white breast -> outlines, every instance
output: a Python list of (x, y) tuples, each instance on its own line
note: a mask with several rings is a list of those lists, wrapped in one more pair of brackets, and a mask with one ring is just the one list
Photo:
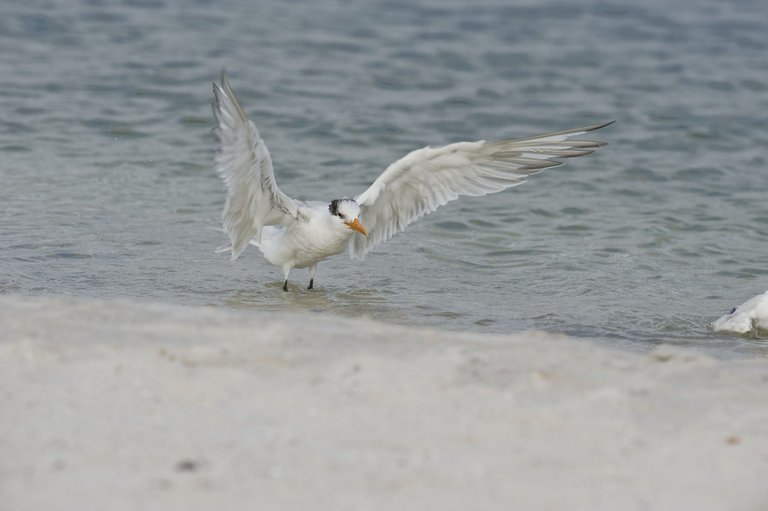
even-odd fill
[(265, 228), (260, 248), (268, 261), (281, 267), (291, 263), (293, 268), (306, 268), (329, 256), (341, 253), (347, 249), (350, 237), (355, 232), (334, 219), (327, 210), (327, 204), (321, 203), (310, 203), (305, 211), (306, 220), (299, 221), (287, 228), (277, 227)]

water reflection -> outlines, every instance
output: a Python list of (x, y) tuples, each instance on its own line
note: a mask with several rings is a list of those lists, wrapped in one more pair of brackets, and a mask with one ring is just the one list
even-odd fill
[(282, 291), (282, 282), (272, 282), (263, 285), (263, 289), (238, 290), (224, 300), (223, 305), (234, 308), (264, 311), (329, 313), (350, 318), (366, 318), (406, 325), (414, 325), (419, 324), (388, 300), (392, 292), (370, 289), (335, 289), (318, 286), (311, 290), (306, 289), (303, 285), (289, 283), (289, 292)]

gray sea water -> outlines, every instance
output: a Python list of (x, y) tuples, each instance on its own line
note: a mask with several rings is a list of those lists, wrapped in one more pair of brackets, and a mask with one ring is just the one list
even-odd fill
[[(374, 318), (388, 322), (492, 333), (539, 329), (592, 339), (609, 346), (642, 351), (662, 342), (688, 346), (722, 357), (768, 356), (766, 340), (712, 334), (707, 323), (768, 287), (768, 6), (764, 0), (706, 1), (404, 1), (4, 0), (0, 6), (0, 293), (134, 299), (259, 310), (298, 310)], [(342, 255), (319, 265), (315, 291), (306, 291), (306, 270), (293, 271), (291, 293), (281, 292), (282, 273), (251, 246), (236, 263), (213, 251), (227, 240), (217, 229), (225, 192), (213, 169), (211, 84), (226, 65), (232, 86), (271, 149), (281, 190), (298, 199), (330, 199), (358, 194), (390, 163), (414, 148), (463, 140), (512, 138), (613, 120), (617, 123), (588, 137), (610, 143), (595, 153), (534, 176), (522, 186), (485, 198), (464, 198), (437, 211), (382, 245), (361, 264)]]

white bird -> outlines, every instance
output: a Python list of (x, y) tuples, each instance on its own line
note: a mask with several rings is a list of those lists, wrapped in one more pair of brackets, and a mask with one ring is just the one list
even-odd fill
[(293, 268), (309, 268), (309, 289), (313, 288), (315, 272), (319, 261), (349, 249), (351, 257), (361, 259), (375, 246), (403, 230), (415, 220), (462, 195), (480, 196), (501, 191), (524, 182), (528, 176), (547, 168), (562, 165), (555, 157), (565, 158), (589, 154), (605, 143), (570, 138), (608, 125), (613, 122), (501, 142), (459, 142), (440, 147), (426, 147), (413, 151), (390, 165), (367, 190), (353, 198), (336, 199), (329, 202), (303, 202), (289, 198), (277, 186), (270, 155), (253, 122), (248, 119), (230, 87), (223, 70), (220, 84), (213, 83), (213, 112), (216, 123), (214, 130), (218, 143), (215, 168), (227, 187), (227, 198), (222, 214), (222, 222), (231, 244), (218, 248), (217, 252), (231, 251), (232, 260), (236, 259), (249, 243), (258, 247), (269, 262), (282, 268), (284, 275), (283, 289), (287, 292), (288, 276)]
[(725, 331), (743, 334), (753, 331), (763, 330), (768, 332), (768, 289), (765, 293), (755, 296), (732, 310), (711, 324), (714, 331)]

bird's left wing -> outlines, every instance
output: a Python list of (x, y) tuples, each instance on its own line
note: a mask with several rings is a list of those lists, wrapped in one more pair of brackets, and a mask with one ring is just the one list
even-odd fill
[(553, 159), (579, 156), (589, 154), (605, 143), (582, 140), (568, 140), (573, 137), (607, 126), (612, 122), (502, 142), (460, 142), (436, 148), (427, 147), (413, 151), (389, 166), (366, 191), (355, 198), (361, 209), (360, 220), (369, 233), (368, 237), (354, 236), (350, 244), (350, 256), (361, 259), (375, 246), (403, 230), (413, 221), (462, 195), (479, 196), (501, 191), (524, 182), (526, 177), (547, 168), (562, 165), (562, 162)]
[(260, 242), (263, 225), (285, 225), (296, 219), (300, 213), (298, 206), (292, 199), (279, 190), (276, 183), (270, 154), (255, 125), (247, 118), (229, 85), (223, 70), (220, 84), (213, 83), (214, 98), (213, 111), (216, 125), (213, 131), (219, 144), (215, 160), (217, 173), (225, 183), (227, 190), (227, 199), (222, 215), (223, 226), (230, 239), (232, 259), (236, 259), (252, 240)]

